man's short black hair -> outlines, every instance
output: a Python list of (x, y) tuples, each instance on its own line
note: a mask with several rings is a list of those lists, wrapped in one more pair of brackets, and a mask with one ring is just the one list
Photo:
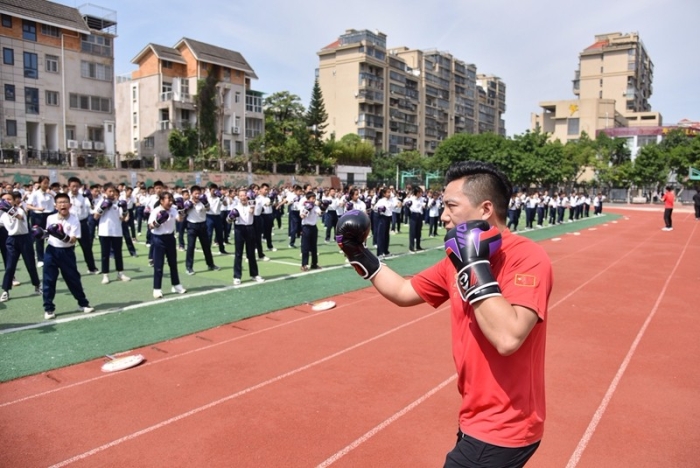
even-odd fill
[(506, 175), (493, 164), (479, 161), (464, 161), (452, 165), (448, 170), (445, 177), (445, 186), (456, 180), (464, 178), (463, 192), (474, 206), (478, 205), (487, 199), (493, 203), (498, 219), (505, 220), (507, 216), (507, 210), (510, 198), (513, 191), (512, 185)]
[(54, 198), (54, 202), (55, 200), (56, 202), (60, 199), (64, 199), (64, 198), (70, 201), (70, 198), (68, 194), (64, 193), (57, 193)]

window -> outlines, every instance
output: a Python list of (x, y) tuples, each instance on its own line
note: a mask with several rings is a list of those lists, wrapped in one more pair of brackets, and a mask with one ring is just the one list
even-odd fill
[(37, 88), (33, 88), (25, 87), (25, 112), (28, 114), (39, 114), (39, 91)]
[(22, 31), (23, 29), (23, 39), (33, 41), (37, 41), (36, 28), (36, 22), (27, 20), (23, 20)]
[(12, 28), (12, 17), (8, 15), (4, 14), (1, 15), (2, 19), (2, 25), (3, 27)]
[(189, 96), (189, 80), (186, 78), (181, 78), (181, 92), (183, 96)]
[(148, 148), (151, 149), (155, 147), (154, 141), (154, 137), (146, 137), (144, 140), (144, 148)]
[(7, 48), (3, 48), (3, 63), (9, 65), (14, 65), (14, 53), (13, 49)]
[(599, 92), (599, 99), (602, 99), (603, 97), (603, 92), (601, 89)]
[(23, 53), (24, 61), (24, 77), (29, 78), (38, 79), (38, 55), (34, 53), (25, 52)]
[(171, 69), (173, 68), (173, 63), (170, 61), (166, 60), (162, 60), (162, 68)]
[(58, 56), (50, 55), (47, 54), (45, 57), (45, 68), (46, 72), (54, 73), (58, 73), (59, 71), (58, 65), (59, 61), (59, 57)]
[(6, 136), (11, 137), (16, 137), (17, 135), (17, 124), (16, 120), (6, 120)]
[(578, 135), (579, 133), (579, 118), (569, 118), (567, 122), (567, 135)]
[(230, 81), (231, 75), (231, 70), (228, 68), (224, 68), (223, 71), (223, 77), (224, 81)]
[(91, 35), (81, 34), (81, 51), (95, 55), (111, 57), (112, 55), (111, 38), (95, 35)]
[(80, 95), (72, 92), (69, 96), (69, 107), (75, 109), (96, 111), (97, 112), (104, 112), (108, 113), (111, 112), (111, 99), (94, 96)]
[(55, 91), (51, 91), (47, 90), (45, 92), (46, 105), (49, 106), (58, 106), (59, 104), (59, 93)]
[(59, 37), (60, 35), (60, 31), (58, 27), (42, 24), (41, 27), (41, 32), (43, 35), (55, 37)]
[(5, 100), (8, 101), (15, 101), (15, 85), (10, 84), (6, 84), (4, 85), (5, 93)]
[(603, 84), (603, 79), (600, 79), (599, 82), (599, 84), (602, 88)]
[(241, 93), (239, 92), (235, 92), (235, 103), (239, 103), (240, 101)]
[(138, 98), (138, 91), (136, 86), (132, 86), (132, 101), (136, 102)]
[(101, 127), (88, 127), (88, 138), (90, 141), (94, 141), (103, 142), (103, 128)]
[(69, 140), (75, 140), (76, 129), (75, 126), (66, 126), (66, 139)]
[(111, 66), (93, 62), (81, 61), (81, 76), (85, 78), (90, 78), (105, 81), (112, 81), (112, 68)]
[(138, 114), (137, 112), (133, 112), (132, 117), (132, 123), (134, 126), (138, 125)]

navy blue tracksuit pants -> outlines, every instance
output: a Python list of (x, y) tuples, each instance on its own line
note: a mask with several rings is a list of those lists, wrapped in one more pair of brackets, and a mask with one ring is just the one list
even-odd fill
[(318, 229), (316, 225), (312, 225), (302, 225), (301, 245), (302, 257), (302, 266), (309, 266), (309, 254), (311, 257), (311, 267), (318, 267), (317, 240), (318, 242)]
[(242, 260), (244, 252), (248, 261), (250, 276), (254, 277), (259, 275), (256, 257), (255, 232), (253, 225), (246, 225), (236, 224), (234, 228), (234, 242), (235, 246), (234, 267), (234, 279), (241, 279), (242, 273)]
[(421, 234), (423, 222), (423, 214), (416, 212), (410, 212), (409, 223), (409, 250), (413, 251), (417, 249), (422, 250), (420, 244), (421, 238)]
[(44, 256), (43, 279), (43, 303), (45, 312), (53, 312), (55, 308), (54, 300), (59, 271), (73, 297), (77, 300), (80, 307), (88, 307), (89, 303), (84, 292), (81, 281), (81, 277), (78, 271), (74, 247), (63, 248), (59, 248), (48, 245)]
[(177, 254), (175, 234), (165, 234), (161, 235), (153, 234), (151, 238), (153, 247), (154, 274), (153, 285), (153, 289), (161, 289), (165, 261), (167, 260), (168, 266), (170, 270), (171, 286), (179, 285), (180, 281), (177, 266)]
[(376, 231), (375, 231), (377, 242), (377, 256), (386, 255), (390, 255), (389, 248), (389, 231), (391, 219), (391, 216), (387, 216), (377, 213), (376, 218)]
[(15, 236), (8, 236), (6, 242), (6, 267), (2, 285), (3, 291), (10, 291), (12, 287), (12, 283), (16, 270), (20, 255), (23, 259), (32, 283), (35, 287), (39, 286), (40, 282), (34, 257), (34, 251), (31, 238), (29, 234), (23, 234)]

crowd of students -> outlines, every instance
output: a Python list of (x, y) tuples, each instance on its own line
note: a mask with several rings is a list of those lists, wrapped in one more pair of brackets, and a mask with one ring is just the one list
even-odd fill
[[(0, 206), (0, 246), (5, 267), (0, 302), (9, 301), (12, 288), (19, 285), (14, 276), (19, 260), (23, 260), (36, 294), (43, 297), (46, 319), (54, 318), (55, 285), (60, 272), (83, 312), (92, 312), (81, 285), (75, 254), (75, 245), (81, 249), (88, 274), (102, 275), (102, 284), (131, 281), (124, 271), (123, 249), (135, 258), (138, 254), (134, 244), (144, 231), (149, 265), (153, 267), (153, 298), (163, 298), (162, 283), (166, 265), (169, 271), (172, 293), (182, 294), (187, 291), (181, 283), (177, 260), (177, 250), (185, 252), (185, 274), (195, 275), (195, 250), (199, 245), (207, 270), (221, 270), (214, 261), (213, 247), (221, 254), (229, 254), (226, 247), (233, 245), (233, 285), (241, 285), (244, 255), (252, 282), (264, 282), (257, 263), (271, 260), (265, 253), (278, 250), (273, 244), (273, 226), (280, 230), (286, 210), (288, 248), (296, 248), (300, 239), (302, 271), (319, 269), (318, 242), (321, 235), (325, 243), (334, 242), (336, 221), (347, 211), (359, 210), (371, 215), (371, 243), (380, 259), (390, 257), (390, 237), (408, 226), (408, 247), (411, 254), (422, 251), (421, 242), (425, 225), (429, 237), (437, 237), (443, 208), (442, 191), (410, 186), (403, 190), (388, 186), (372, 189), (348, 187), (343, 190), (297, 185), (273, 187), (263, 183), (236, 188), (224, 187), (211, 183), (204, 187), (166, 187), (160, 180), (147, 187), (143, 182), (135, 187), (109, 183), (86, 186), (76, 177), (71, 177), (65, 185), (50, 183), (48, 177), (41, 176), (33, 185), (3, 184)], [(604, 197), (599, 194), (592, 199), (586, 194), (550, 194), (546, 192), (515, 193), (510, 201), (508, 227), (517, 232), (521, 211), (525, 209), (527, 230), (542, 226), (547, 218), (550, 224), (564, 223), (567, 208), (569, 221), (589, 216), (590, 206), (598, 216), (602, 211)], [(112, 260), (116, 275), (112, 276)]]

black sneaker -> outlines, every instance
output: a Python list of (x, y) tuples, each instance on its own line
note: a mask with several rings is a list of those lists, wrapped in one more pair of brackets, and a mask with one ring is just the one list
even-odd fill
[(186, 273), (191, 276), (195, 274), (194, 270), (192, 269), (186, 269)]
[(220, 271), (221, 269), (221, 268), (215, 265), (212, 265), (208, 267), (209, 272), (210, 271)]

